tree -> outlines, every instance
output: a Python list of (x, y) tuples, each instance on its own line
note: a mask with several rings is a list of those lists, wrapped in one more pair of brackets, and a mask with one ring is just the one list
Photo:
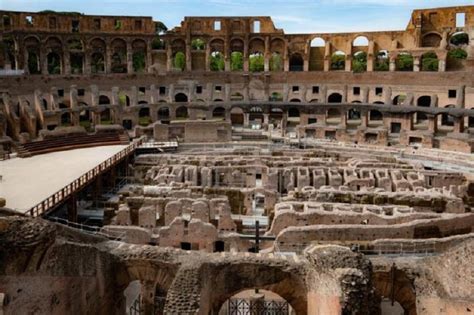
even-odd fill
[(231, 53), (231, 70), (234, 71), (239, 71), (243, 70), (243, 54), (240, 52), (236, 51)]
[(273, 53), (271, 58), (270, 61), (270, 70), (273, 71), (282, 71), (283, 69), (283, 61), (281, 55), (278, 53)]
[(201, 39), (197, 38), (192, 41), (191, 46), (193, 50), (204, 50), (205, 48), (205, 42)]
[(380, 52), (379, 52), (375, 61), (374, 70), (377, 71), (389, 71), (389, 60), (388, 55), (386, 52), (382, 51)]
[(143, 71), (145, 68), (146, 63), (145, 60), (145, 56), (144, 52), (137, 52), (133, 54), (133, 66), (134, 72), (143, 72)]
[(152, 40), (151, 47), (152, 45), (152, 49), (157, 50), (163, 49), (165, 48), (164, 41), (157, 37), (156, 37)]
[(174, 67), (182, 71), (185, 69), (186, 62), (186, 58), (184, 53), (182, 52), (177, 52), (174, 59)]
[(469, 37), (467, 33), (459, 33), (454, 35), (453, 35), (450, 40), (450, 43), (455, 46), (468, 45), (469, 43)]
[(397, 69), (400, 71), (413, 71), (414, 59), (412, 58), (414, 57), (409, 54), (400, 54), (397, 59), (396, 61)]
[(352, 61), (353, 72), (357, 73), (364, 72), (367, 70), (367, 54), (364, 52), (359, 52), (361, 53), (356, 53), (354, 56), (353, 63)]
[(459, 60), (466, 59), (468, 55), (466, 51), (460, 48), (455, 48), (457, 49), (450, 50), (448, 53), (448, 58), (455, 59)]
[(225, 63), (224, 58), (222, 53), (218, 52), (214, 52), (211, 54), (210, 61), (210, 70), (213, 71), (223, 71), (225, 67)]
[(434, 52), (428, 52), (423, 55), (421, 59), (422, 69), (422, 71), (438, 71), (438, 67), (439, 63), (437, 56)]
[(161, 34), (167, 31), (168, 29), (164, 23), (160, 21), (155, 21), (155, 33), (157, 34)]
[(262, 54), (252, 54), (249, 59), (249, 70), (252, 72), (260, 72), (264, 71), (264, 58)]
[(331, 69), (334, 70), (344, 70), (345, 68), (345, 55), (337, 54), (333, 54), (331, 58)]

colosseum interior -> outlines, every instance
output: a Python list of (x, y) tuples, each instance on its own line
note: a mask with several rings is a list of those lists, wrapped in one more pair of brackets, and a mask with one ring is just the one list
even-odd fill
[(275, 27), (271, 17), (185, 17), (180, 26), (167, 30), (162, 22), (139, 16), (96, 16), (70, 12), (0, 12), (0, 314), (144, 314), (401, 315), (474, 314), (474, 6), (414, 10), (405, 31), (289, 34)]

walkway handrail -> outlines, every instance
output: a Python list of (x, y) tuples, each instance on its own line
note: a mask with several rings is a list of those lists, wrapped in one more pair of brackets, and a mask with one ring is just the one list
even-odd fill
[(67, 199), (71, 195), (84, 187), (91, 182), (97, 177), (122, 160), (131, 153), (134, 152), (137, 147), (143, 143), (143, 137), (134, 141), (128, 146), (122, 150), (79, 177), (61, 189), (39, 203), (26, 212), (29, 215), (35, 217), (43, 215)]

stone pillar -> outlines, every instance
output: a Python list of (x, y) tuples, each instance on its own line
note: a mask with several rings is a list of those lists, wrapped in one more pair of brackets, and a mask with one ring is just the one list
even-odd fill
[(142, 282), (141, 295), (141, 311), (142, 309), (144, 315), (154, 315), (154, 306), (155, 288), (155, 284), (152, 282), (148, 281), (144, 281)]
[(457, 89), (457, 93), (456, 108), (465, 108), (465, 86), (462, 86)]
[(345, 64), (345, 71), (348, 72), (352, 71), (352, 61), (353, 57), (350, 55), (346, 55)]
[(112, 51), (109, 43), (106, 44), (105, 63), (105, 73), (111, 73), (112, 63)]
[(84, 74), (91, 74), (91, 55), (89, 51), (85, 51), (84, 54), (84, 65), (83, 70)]
[(454, 128), (453, 132), (456, 133), (463, 133), (464, 131), (464, 117), (453, 117), (454, 119)]
[(126, 46), (127, 64), (127, 73), (132, 74), (130, 73), (134, 73), (133, 64), (133, 54), (131, 42), (127, 42)]
[(62, 71), (61, 73), (66, 75), (70, 75), (71, 73), (70, 56), (70, 55), (69, 51), (64, 51), (63, 54), (62, 61), (63, 59), (62, 66)]
[(421, 58), (420, 56), (415, 56), (414, 59), (413, 71), (416, 72), (420, 72)]
[(249, 113), (243, 113), (244, 119), (243, 126), (245, 127), (249, 127)]
[(374, 66), (376, 55), (375, 57), (374, 46), (374, 42), (372, 39), (369, 43), (367, 57), (367, 72), (373, 72), (374, 70)]
[(389, 60), (389, 71), (392, 72), (396, 71), (396, 57), (390, 57)]
[(210, 71), (210, 64), (211, 52), (210, 48), (211, 49), (209, 45), (206, 45), (205, 60), (205, 69), (206, 71)]
[(437, 119), (435, 115), (428, 115), (428, 130), (431, 132), (436, 133), (437, 131), (438, 123)]
[(384, 103), (387, 104), (391, 104), (392, 102), (392, 88), (389, 86), (384, 89)]
[(152, 40), (148, 40), (147, 42), (146, 57), (146, 72), (148, 73), (152, 73), (152, 66), (153, 62), (152, 55)]
[(40, 64), (41, 72), (43, 75), (47, 75), (48, 73), (48, 68), (47, 55), (46, 51), (42, 50), (40, 52)]
[(191, 45), (187, 40), (186, 45), (186, 49), (185, 53), (186, 61), (186, 70), (188, 71), (192, 71), (192, 60), (191, 49)]
[(367, 110), (361, 110), (361, 127), (367, 128), (368, 124), (369, 116), (369, 111)]
[(265, 43), (264, 62), (264, 70), (265, 72), (269, 72), (270, 70), (270, 60), (271, 56), (270, 49), (270, 39), (271, 38), (267, 37), (265, 39)]
[(444, 56), (440, 58), (439, 59), (438, 68), (438, 72), (444, 72), (446, 71), (447, 55), (448, 54), (444, 54)]
[(326, 72), (330, 71), (331, 61), (331, 45), (329, 41), (326, 41), (325, 46), (324, 63), (324, 71)]
[(167, 62), (166, 67), (167, 65), (167, 70), (168, 72), (172, 71), (173, 65), (173, 59), (172, 50), (170, 45), (167, 46), (167, 52), (166, 50), (167, 56)]

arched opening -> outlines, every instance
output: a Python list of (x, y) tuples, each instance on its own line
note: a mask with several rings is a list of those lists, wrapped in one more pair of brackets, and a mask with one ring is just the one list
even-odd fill
[[(438, 131), (447, 133), (448, 132), (452, 132), (454, 129), (455, 118), (447, 113), (443, 113), (443, 114), (438, 115), (437, 119), (438, 125)], [(455, 108), (455, 105), (448, 105), (444, 107), (447, 108)]]
[(205, 41), (200, 38), (196, 38), (192, 40), (191, 45), (192, 50), (201, 51), (205, 49), (206, 48), (206, 44)]
[(289, 70), (291, 71), (295, 71), (295, 72), (304, 70), (304, 61), (302, 55), (299, 53), (295, 53), (291, 55), (289, 63)]
[(263, 72), (264, 70), (264, 60), (265, 44), (264, 40), (261, 38), (253, 38), (249, 43), (249, 71), (254, 72)]
[(213, 71), (224, 71), (225, 67), (225, 62), (223, 53), (222, 53), (218, 51), (215, 51), (211, 53), (210, 58), (210, 70)]
[(276, 52), (273, 52), (270, 59), (270, 71), (283, 71), (283, 59), (280, 53)]
[(139, 109), (139, 125), (144, 126), (146, 126), (150, 124), (151, 123), (150, 110), (148, 107), (144, 107)]
[(358, 51), (353, 55), (352, 68), (353, 72), (357, 73), (366, 72), (367, 70), (367, 53), (366, 53), (362, 51)]
[(389, 71), (390, 66), (389, 54), (387, 50), (381, 50), (377, 53), (374, 66), (374, 71)]
[(187, 119), (188, 117), (188, 110), (185, 106), (181, 106), (176, 109), (176, 119)]
[(396, 62), (396, 70), (399, 71), (413, 71), (414, 64), (414, 60), (413, 56), (409, 53), (404, 52), (406, 53), (401, 53), (397, 55)]
[(139, 280), (134, 280), (136, 281), (131, 281), (127, 287), (124, 291), (125, 300), (126, 314), (140, 314), (141, 312), (141, 296), (142, 286)]
[(182, 93), (177, 93), (175, 96), (175, 102), (188, 102), (188, 98), (186, 94)]
[(273, 92), (270, 96), (269, 99), (270, 101), (279, 102), (283, 101), (283, 95), (281, 93), (277, 92)]
[(212, 113), (212, 117), (215, 118), (220, 118), (225, 119), (225, 108), (221, 107), (216, 107), (213, 111)]
[(108, 97), (104, 95), (100, 95), (99, 100), (99, 105), (108, 105), (110, 104), (110, 100), (109, 97)]
[(326, 123), (330, 125), (337, 125), (341, 123), (342, 119), (340, 110), (336, 108), (331, 108), (330, 110), (329, 108), (326, 114)]
[(158, 109), (157, 115), (157, 119), (161, 121), (161, 122), (168, 121), (169, 121), (170, 117), (170, 111), (168, 107), (162, 107)]
[(40, 52), (40, 45), (39, 40), (35, 37), (32, 36), (27, 38), (24, 41), (24, 45), (27, 52), (27, 56), (28, 70), (29, 74), (40, 74), (41, 72), (40, 62), (39, 58)]
[(71, 114), (68, 112), (61, 114), (61, 126), (71, 126)]
[(331, 65), (330, 70), (338, 71), (343, 70), (345, 70), (345, 65), (346, 55), (344, 52), (340, 51), (336, 51), (331, 57)]
[(107, 108), (101, 112), (100, 115), (100, 124), (104, 125), (108, 125), (112, 124), (112, 118), (110, 109)]
[(470, 117), (472, 116), (468, 117), (468, 128), (474, 128), (474, 117)]
[(403, 105), (404, 101), (405, 101), (407, 96), (405, 95), (397, 95), (393, 100), (392, 104), (395, 105)]
[(52, 52), (47, 55), (47, 62), (48, 74), (54, 75), (57, 74), (61, 74), (61, 59), (60, 55), (54, 52)]
[(242, 71), (243, 69), (243, 59), (244, 45), (245, 47), (243, 40), (239, 39), (240, 38), (236, 38), (231, 40), (230, 44), (231, 56), (230, 54), (231, 60), (231, 71)]
[(271, 124), (274, 126), (272, 127), (278, 128), (282, 125), (281, 124), (283, 117), (283, 110), (279, 108), (273, 108), (270, 110), (269, 119), (269, 124)]
[(119, 103), (122, 106), (130, 106), (130, 98), (124, 92), (120, 92), (118, 97)]
[(256, 106), (250, 108), (249, 118), (249, 122), (253, 130), (254, 129), (260, 129), (264, 119), (263, 112), (263, 111), (260, 107)]
[(147, 45), (145, 41), (141, 40), (136, 40), (132, 42), (132, 53), (133, 71), (136, 73), (141, 73), (145, 72), (146, 68), (146, 63)]
[(431, 33), (424, 35), (422, 39), (422, 47), (433, 47), (435, 48), (440, 47), (440, 46), (442, 39), (441, 35), (440, 35), (436, 33)]
[(380, 111), (376, 110), (371, 110), (369, 113), (369, 121), (374, 122), (382, 122), (383, 120), (383, 115)]
[(300, 118), (300, 111), (298, 109), (293, 107), (288, 110), (288, 117), (291, 118)]
[(93, 39), (90, 43), (90, 46), (92, 51), (91, 56), (91, 72), (94, 74), (100, 73), (104, 73), (105, 71), (105, 57), (106, 46), (105, 42), (101, 39), (95, 38), (97, 39)]
[(256, 53), (252, 53), (249, 57), (249, 68), (250, 72), (263, 72), (264, 70), (264, 57), (262, 53), (260, 52), (254, 52)]
[(111, 72), (114, 73), (127, 73), (127, 53), (126, 42), (122, 39), (116, 39), (112, 41), (111, 46), (112, 55), (111, 60)]
[(225, 301), (218, 314), (256, 314), (283, 315), (294, 314), (294, 311), (289, 303), (279, 295), (273, 292), (265, 290), (245, 290), (236, 294)]
[(347, 125), (349, 129), (358, 126), (362, 123), (361, 116), (361, 114), (359, 110), (352, 108), (347, 113)]
[(243, 126), (244, 122), (244, 114), (242, 108), (238, 107), (235, 107), (231, 109), (231, 122), (232, 126)]
[(314, 38), (311, 42), (310, 46), (313, 47), (325, 47), (326, 45), (326, 43), (324, 39), (320, 37), (315, 37), (317, 38)]
[(173, 60), (173, 67), (175, 71), (184, 71), (184, 70), (186, 66), (186, 58), (184, 53), (180, 51), (175, 54)]
[[(417, 106), (421, 107), (425, 107), (427, 108), (431, 106), (431, 97), (429, 96), (422, 96), (418, 98), (417, 102)], [(428, 122), (428, 117), (425, 113), (417, 112), (415, 116), (415, 124), (427, 124)]]
[[(373, 281), (376, 294), (380, 300), (381, 314), (408, 315), (417, 315), (416, 304), (416, 296), (414, 287), (412, 282), (403, 271), (395, 268), (387, 272), (376, 272), (373, 277)], [(395, 313), (385, 313), (382, 311), (395, 311)], [(402, 312), (400, 314), (400, 307), (402, 308)]]
[(357, 36), (353, 41), (352, 45), (355, 47), (365, 47), (369, 45), (369, 41), (367, 37), (365, 36)]
[(469, 45), (469, 36), (467, 33), (463, 32), (457, 32), (453, 34), (452, 34), (449, 41), (450, 45), (457, 47), (460, 47)]
[(329, 95), (328, 99), (328, 103), (342, 103), (342, 95), (339, 93), (333, 93)]
[(294, 98), (290, 100), (290, 102), (295, 103), (299, 103), (302, 101), (300, 99)]
[(83, 45), (80, 39), (70, 39), (67, 44), (68, 44), (68, 48), (70, 55), (70, 59), (71, 73), (74, 74), (82, 74), (83, 72), (84, 56)]
[(79, 125), (83, 127), (88, 131), (91, 129), (91, 118), (90, 111), (85, 109), (86, 110), (82, 110), (79, 114)]
[(439, 63), (436, 53), (432, 52), (428, 52), (424, 54), (423, 54), (421, 58), (421, 70), (424, 71), (438, 71)]

